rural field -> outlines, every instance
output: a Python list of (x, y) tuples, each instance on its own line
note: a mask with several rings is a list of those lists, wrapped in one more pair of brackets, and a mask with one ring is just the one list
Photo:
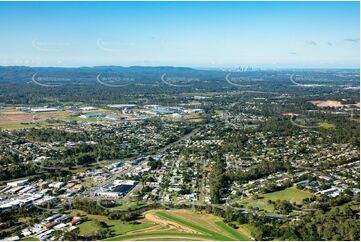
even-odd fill
[[(26, 112), (18, 111), (14, 108), (5, 108), (0, 111), (0, 129), (11, 129), (28, 128), (37, 127), (56, 126), (60, 125), (64, 122), (79, 121), (95, 122), (105, 119), (97, 118), (89, 118), (85, 119), (78, 116), (79, 113), (67, 111), (42, 112), (38, 113), (30, 113)], [(121, 113), (112, 111), (105, 109), (98, 109), (95, 111), (82, 111), (81, 114), (93, 114), (102, 113), (112, 115), (118, 115)], [(49, 120), (53, 120), (55, 122), (50, 122)]]
[(30, 123), (26, 125), (26, 123), (29, 123), (34, 121), (32, 115), (27, 113), (17, 111), (13, 110), (7, 110), (5, 111), (1, 111), (0, 114), (0, 128), (8, 129), (15, 128), (31, 127)]
[(49, 119), (55, 119), (64, 121), (72, 121), (73, 117), (71, 117), (69, 112), (59, 112), (37, 113), (30, 113), (18, 111), (14, 109), (8, 109), (0, 111), (0, 128), (5, 129), (31, 128), (38, 126), (55, 126), (60, 124), (58, 123), (50, 123), (46, 121)]

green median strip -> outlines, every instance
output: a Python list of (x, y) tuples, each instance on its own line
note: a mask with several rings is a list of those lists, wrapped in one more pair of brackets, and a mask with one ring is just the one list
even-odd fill
[(23, 238), (19, 240), (21, 241), (38, 241), (40, 240), (34, 237), (26, 237), (28, 238)]
[(250, 239), (246, 236), (240, 233), (226, 224), (222, 221), (218, 221), (214, 223), (221, 228), (221, 229), (225, 231), (229, 234), (233, 236), (232, 237), (240, 241), (250, 241)]
[(231, 238), (230, 238), (205, 228), (192, 223), (188, 221), (174, 216), (167, 213), (161, 212), (156, 212), (156, 215), (162, 218), (170, 220), (188, 227), (202, 233), (207, 234), (213, 237), (213, 240), (228, 241), (235, 240)]

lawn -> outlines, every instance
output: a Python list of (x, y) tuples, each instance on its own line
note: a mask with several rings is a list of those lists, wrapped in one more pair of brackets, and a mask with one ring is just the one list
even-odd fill
[(290, 202), (292, 203), (294, 202), (299, 204), (301, 203), (303, 199), (312, 197), (312, 193), (305, 191), (303, 191), (293, 187), (289, 188), (286, 188), (285, 190), (273, 192), (274, 193), (269, 193), (261, 195), (265, 200), (269, 200), (276, 201), (277, 199), (281, 200), (285, 200)]
[(121, 221), (117, 220), (108, 220), (106, 222), (114, 232), (115, 237), (116, 236), (124, 234), (129, 232), (147, 228), (154, 226), (151, 224), (143, 224), (145, 223), (139, 224), (133, 224), (125, 223)]
[(126, 202), (126, 203), (121, 204), (118, 206), (111, 208), (111, 210), (114, 210), (127, 211), (139, 209), (144, 207), (148, 205), (145, 203), (130, 202)]
[(80, 233), (78, 233), (82, 236), (88, 236), (94, 234), (97, 230), (101, 229), (100, 228), (97, 224), (95, 220), (90, 220), (82, 223), (78, 226), (80, 230)]

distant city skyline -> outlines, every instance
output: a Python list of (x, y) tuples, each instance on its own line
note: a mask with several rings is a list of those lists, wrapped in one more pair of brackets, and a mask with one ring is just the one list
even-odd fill
[(0, 2), (0, 65), (51, 66), (69, 67), (111, 65), (130, 66), (134, 65), (151, 66), (186, 66), (200, 68), (250, 66), (257, 68), (358, 68), (360, 64), (360, 9), (359, 2)]

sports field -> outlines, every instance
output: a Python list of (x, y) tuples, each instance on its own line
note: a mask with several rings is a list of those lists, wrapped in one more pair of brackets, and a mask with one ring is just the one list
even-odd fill
[(252, 207), (257, 207), (264, 210), (268, 212), (274, 212), (274, 208), (273, 205), (268, 203), (268, 200), (274, 201), (279, 200), (285, 200), (290, 202), (299, 204), (301, 203), (303, 199), (312, 197), (312, 193), (305, 191), (303, 191), (293, 187), (284, 190), (260, 195), (258, 199), (254, 198), (251, 198), (243, 200), (240, 203), (247, 207), (251, 206)]
[(245, 241), (251, 239), (239, 231), (230, 227), (222, 221), (222, 218), (208, 214), (201, 213), (188, 210), (153, 210), (146, 213), (142, 223), (153, 224), (153, 226), (145, 229), (130, 232), (124, 235), (112, 237), (106, 240), (208, 240), (231, 241), (240, 240)]

